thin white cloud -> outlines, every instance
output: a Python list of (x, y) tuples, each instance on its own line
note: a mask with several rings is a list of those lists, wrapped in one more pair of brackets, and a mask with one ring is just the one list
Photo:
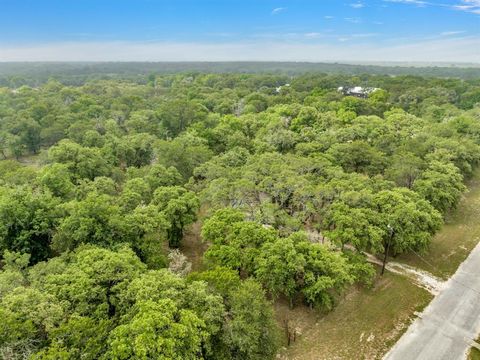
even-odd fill
[(345, 21), (355, 24), (360, 24), (362, 21), (363, 20), (359, 18), (355, 18), (348, 17), (344, 18)]
[(205, 35), (214, 37), (218, 37), (225, 38), (232, 37), (238, 35), (237, 33), (227, 32), (207, 32), (209, 33), (205, 33)]
[(469, 12), (475, 14), (479, 14), (480, 16), (480, 0), (461, 0), (461, 4), (455, 5), (453, 7), (454, 9)]
[(271, 13), (272, 15), (276, 15), (283, 12), (287, 10), (287, 8), (281, 7), (276, 7), (278, 8), (274, 8)]
[(472, 36), (460, 38), (456, 37), (446, 37), (438, 39), (420, 41), (394, 45), (386, 45), (378, 42), (356, 43), (357, 38), (348, 37), (340, 37), (338, 44), (317, 41), (313, 43), (291, 42), (273, 40), (260, 40), (248, 42), (224, 43), (177, 43), (161, 42), (151, 43), (129, 42), (79, 42), (57, 43), (27, 46), (0, 46), (0, 61), (236, 61), (304, 61), (319, 62), (324, 61), (365, 62), (385, 61), (418, 62), (431, 62), (433, 58), (438, 62), (459, 62), (480, 63), (480, 38)]
[(397, 3), (410, 5), (414, 5), (418, 7), (424, 7), (431, 6), (447, 8), (471, 13), (475, 14), (480, 15), (480, 0), (461, 0), (455, 4), (451, 4), (435, 2), (419, 0), (382, 0), (383, 2), (392, 3)]
[(378, 36), (378, 34), (376, 33), (355, 33), (357, 34), (352, 34), (351, 37), (356, 38), (368, 38)]
[(420, 7), (424, 7), (428, 5), (432, 5), (434, 4), (425, 1), (417, 0), (383, 0), (384, 2), (397, 3), (412, 5), (415, 5)]
[(324, 16), (324, 19), (331, 20), (329, 19), (334, 19), (334, 16), (332, 16), (326, 15), (328, 16)]
[(374, 37), (379, 35), (376, 33), (355, 33), (353, 34), (347, 35), (343, 35), (337, 38), (338, 41), (343, 42), (354, 40), (369, 38)]
[(466, 31), (445, 31), (439, 34), (442, 36), (452, 36), (466, 33)]
[(318, 38), (324, 36), (320, 33), (316, 32), (308, 32), (310, 33), (306, 33), (303, 35), (307, 38), (313, 39), (314, 38)]
[(361, 3), (362, 2), (359, 2), (355, 3), (351, 3), (350, 6), (351, 7), (355, 9), (360, 9), (365, 7), (365, 4)]

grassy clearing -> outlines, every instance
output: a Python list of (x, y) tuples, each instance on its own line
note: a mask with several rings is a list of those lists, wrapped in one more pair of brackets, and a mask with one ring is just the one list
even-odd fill
[[(417, 287), (407, 278), (386, 272), (384, 277), (377, 280), (374, 288), (369, 290), (358, 288), (352, 290), (331, 313), (324, 315), (304, 307), (300, 307), (290, 311), (285, 304), (277, 304), (276, 308), (280, 323), (286, 318), (295, 323), (301, 335), (294, 344), (282, 352), (282, 359), (314, 360), (329, 359), (380, 359), (403, 333), (407, 329), (414, 312), (421, 310), (430, 302), (432, 296), (424, 290)], [(445, 279), (452, 275), (480, 240), (480, 223), (478, 219), (480, 215), (480, 168), (467, 184), (469, 189), (460, 202), (458, 209), (447, 216), (445, 225), (433, 240), (430, 249), (420, 257), (415, 254), (401, 255), (396, 260), (425, 270)], [(469, 360), (480, 360), (480, 351), (472, 349)]]
[(323, 315), (302, 305), (290, 311), (285, 303), (276, 304), (277, 315), (281, 324), (288, 318), (296, 327), (301, 334), (297, 341), (287, 349), (280, 352), (283, 359), (315, 360), (328, 359), (380, 359), (403, 333), (409, 325), (413, 313), (424, 308), (433, 297), (428, 292), (415, 286), (406, 278), (388, 273), (376, 282), (375, 287), (371, 289), (359, 288), (353, 288), (331, 313)]
[[(432, 295), (412, 284), (410, 279), (387, 272), (384, 277), (379, 277), (372, 289), (356, 287), (351, 289), (332, 312), (325, 314), (300, 305), (290, 311), (286, 302), (278, 300), (275, 306), (278, 321), (282, 328), (288, 319), (290, 328), (295, 328), (298, 335), (296, 340), (288, 349), (284, 348), (280, 354), (282, 359), (294, 360), (380, 359), (398, 339), (408, 327), (415, 311), (420, 311), (432, 300)], [(430, 249), (420, 257), (414, 254), (399, 256), (396, 260), (425, 270), (445, 279), (454, 273), (480, 239), (480, 172), (479, 168), (473, 177), (467, 184), (469, 189), (459, 204), (458, 209), (447, 216), (445, 225), (433, 240)], [(196, 222), (186, 235), (181, 250), (192, 260), (194, 270), (202, 270), (202, 256), (208, 245), (201, 243), (199, 234), (202, 223)], [(480, 360), (480, 351), (472, 349), (469, 360)]]
[(480, 350), (476, 349), (477, 348), (472, 348), (469, 355), (468, 359), (471, 360), (480, 360)]
[(411, 254), (399, 256), (396, 260), (428, 271), (437, 276), (446, 279), (452, 275), (480, 240), (480, 223), (478, 220), (480, 216), (480, 169), (477, 169), (471, 180), (467, 182), (468, 190), (464, 195), (456, 210), (447, 216), (445, 225), (439, 233), (434, 238), (428, 251), (420, 256), (415, 254)]
[(19, 158), (17, 161), (24, 165), (27, 165), (37, 167), (41, 167), (41, 163), (44, 159), (45, 156), (41, 153), (37, 153), (39, 154), (35, 154), (25, 155)]
[(37, 154), (34, 154), (24, 155), (16, 159), (14, 157), (10, 157), (4, 160), (18, 161), (21, 165), (34, 168), (36, 170), (41, 169), (41, 168), (45, 162), (47, 156), (45, 151), (41, 151)]
[(183, 238), (180, 248), (181, 252), (185, 255), (192, 264), (192, 271), (200, 271), (204, 269), (203, 260), (203, 256), (208, 247), (208, 244), (203, 242), (200, 235), (202, 225), (202, 221), (198, 220), (187, 229)]

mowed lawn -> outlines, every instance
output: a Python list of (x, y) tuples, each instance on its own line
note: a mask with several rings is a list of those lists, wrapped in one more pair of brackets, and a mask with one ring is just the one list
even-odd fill
[[(402, 276), (386, 273), (384, 277), (379, 277), (373, 289), (356, 288), (347, 294), (333, 311), (326, 314), (301, 306), (291, 310), (284, 304), (276, 304), (279, 321), (283, 325), (285, 318), (296, 325), (301, 333), (294, 344), (280, 352), (283, 359), (313, 360), (354, 359), (380, 359), (404, 332), (414, 317), (414, 312), (422, 310), (432, 300), (432, 295), (426, 291), (413, 285), (410, 280)], [(395, 261), (421, 268), (445, 279), (454, 273), (479, 241), (480, 237), (480, 170), (477, 170), (472, 179), (467, 182), (468, 188), (456, 210), (447, 216), (445, 225), (433, 240), (430, 249), (424, 254), (410, 254), (397, 257)], [(480, 352), (476, 350), (471, 354), (471, 360), (480, 360)]]

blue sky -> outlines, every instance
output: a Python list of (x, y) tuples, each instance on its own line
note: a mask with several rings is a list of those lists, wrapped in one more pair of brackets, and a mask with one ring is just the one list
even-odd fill
[(19, 60), (248, 60), (339, 61), (417, 61), (480, 62), (480, 0), (364, 0), (341, 1), (335, 0), (84, 0), (0, 0), (0, 61)]

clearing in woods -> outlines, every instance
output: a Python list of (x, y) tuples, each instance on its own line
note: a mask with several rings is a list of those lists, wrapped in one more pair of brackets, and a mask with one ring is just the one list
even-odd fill
[(480, 350), (476, 349), (477, 348), (473, 348), (472, 347), (471, 352), (469, 355), (469, 360), (480, 360)]
[[(420, 311), (432, 300), (432, 295), (422, 288), (415, 286), (409, 278), (388, 272), (384, 278), (379, 278), (371, 290), (360, 288), (352, 290), (338, 305), (332, 312), (323, 316), (304, 307), (300, 307), (289, 312), (288, 307), (281, 308), (288, 318), (299, 317), (302, 334), (295, 343), (283, 352), (283, 359), (380, 359), (407, 329), (415, 311)], [(473, 177), (467, 183), (468, 191), (458, 205), (458, 209), (447, 216), (445, 225), (433, 240), (429, 251), (424, 254), (412, 254), (397, 257), (394, 262), (403, 263), (427, 271), (446, 280), (465, 259), (478, 242), (480, 237), (480, 224), (478, 220), (480, 213), (480, 170), (477, 169)]]
[[(432, 299), (433, 295), (413, 282), (411, 278), (404, 275), (388, 272), (382, 277), (378, 277), (372, 289), (353, 287), (339, 302), (332, 312), (324, 313), (299, 305), (290, 311), (286, 302), (280, 300), (275, 303), (277, 318), (282, 328), (288, 323), (289, 331), (297, 334), (294, 342), (288, 348), (284, 347), (280, 354), (282, 359), (314, 360), (329, 359), (380, 359), (407, 329), (416, 311), (421, 311)], [(410, 254), (397, 257), (394, 262), (408, 265), (428, 272), (442, 279), (447, 279), (465, 259), (478, 242), (480, 237), (480, 175), (480, 168), (467, 183), (468, 191), (458, 205), (458, 209), (447, 216), (445, 225), (433, 240), (430, 248), (425, 254)], [(184, 251), (194, 263), (194, 269), (201, 269), (201, 256), (207, 247), (199, 241), (200, 221), (187, 235)]]

